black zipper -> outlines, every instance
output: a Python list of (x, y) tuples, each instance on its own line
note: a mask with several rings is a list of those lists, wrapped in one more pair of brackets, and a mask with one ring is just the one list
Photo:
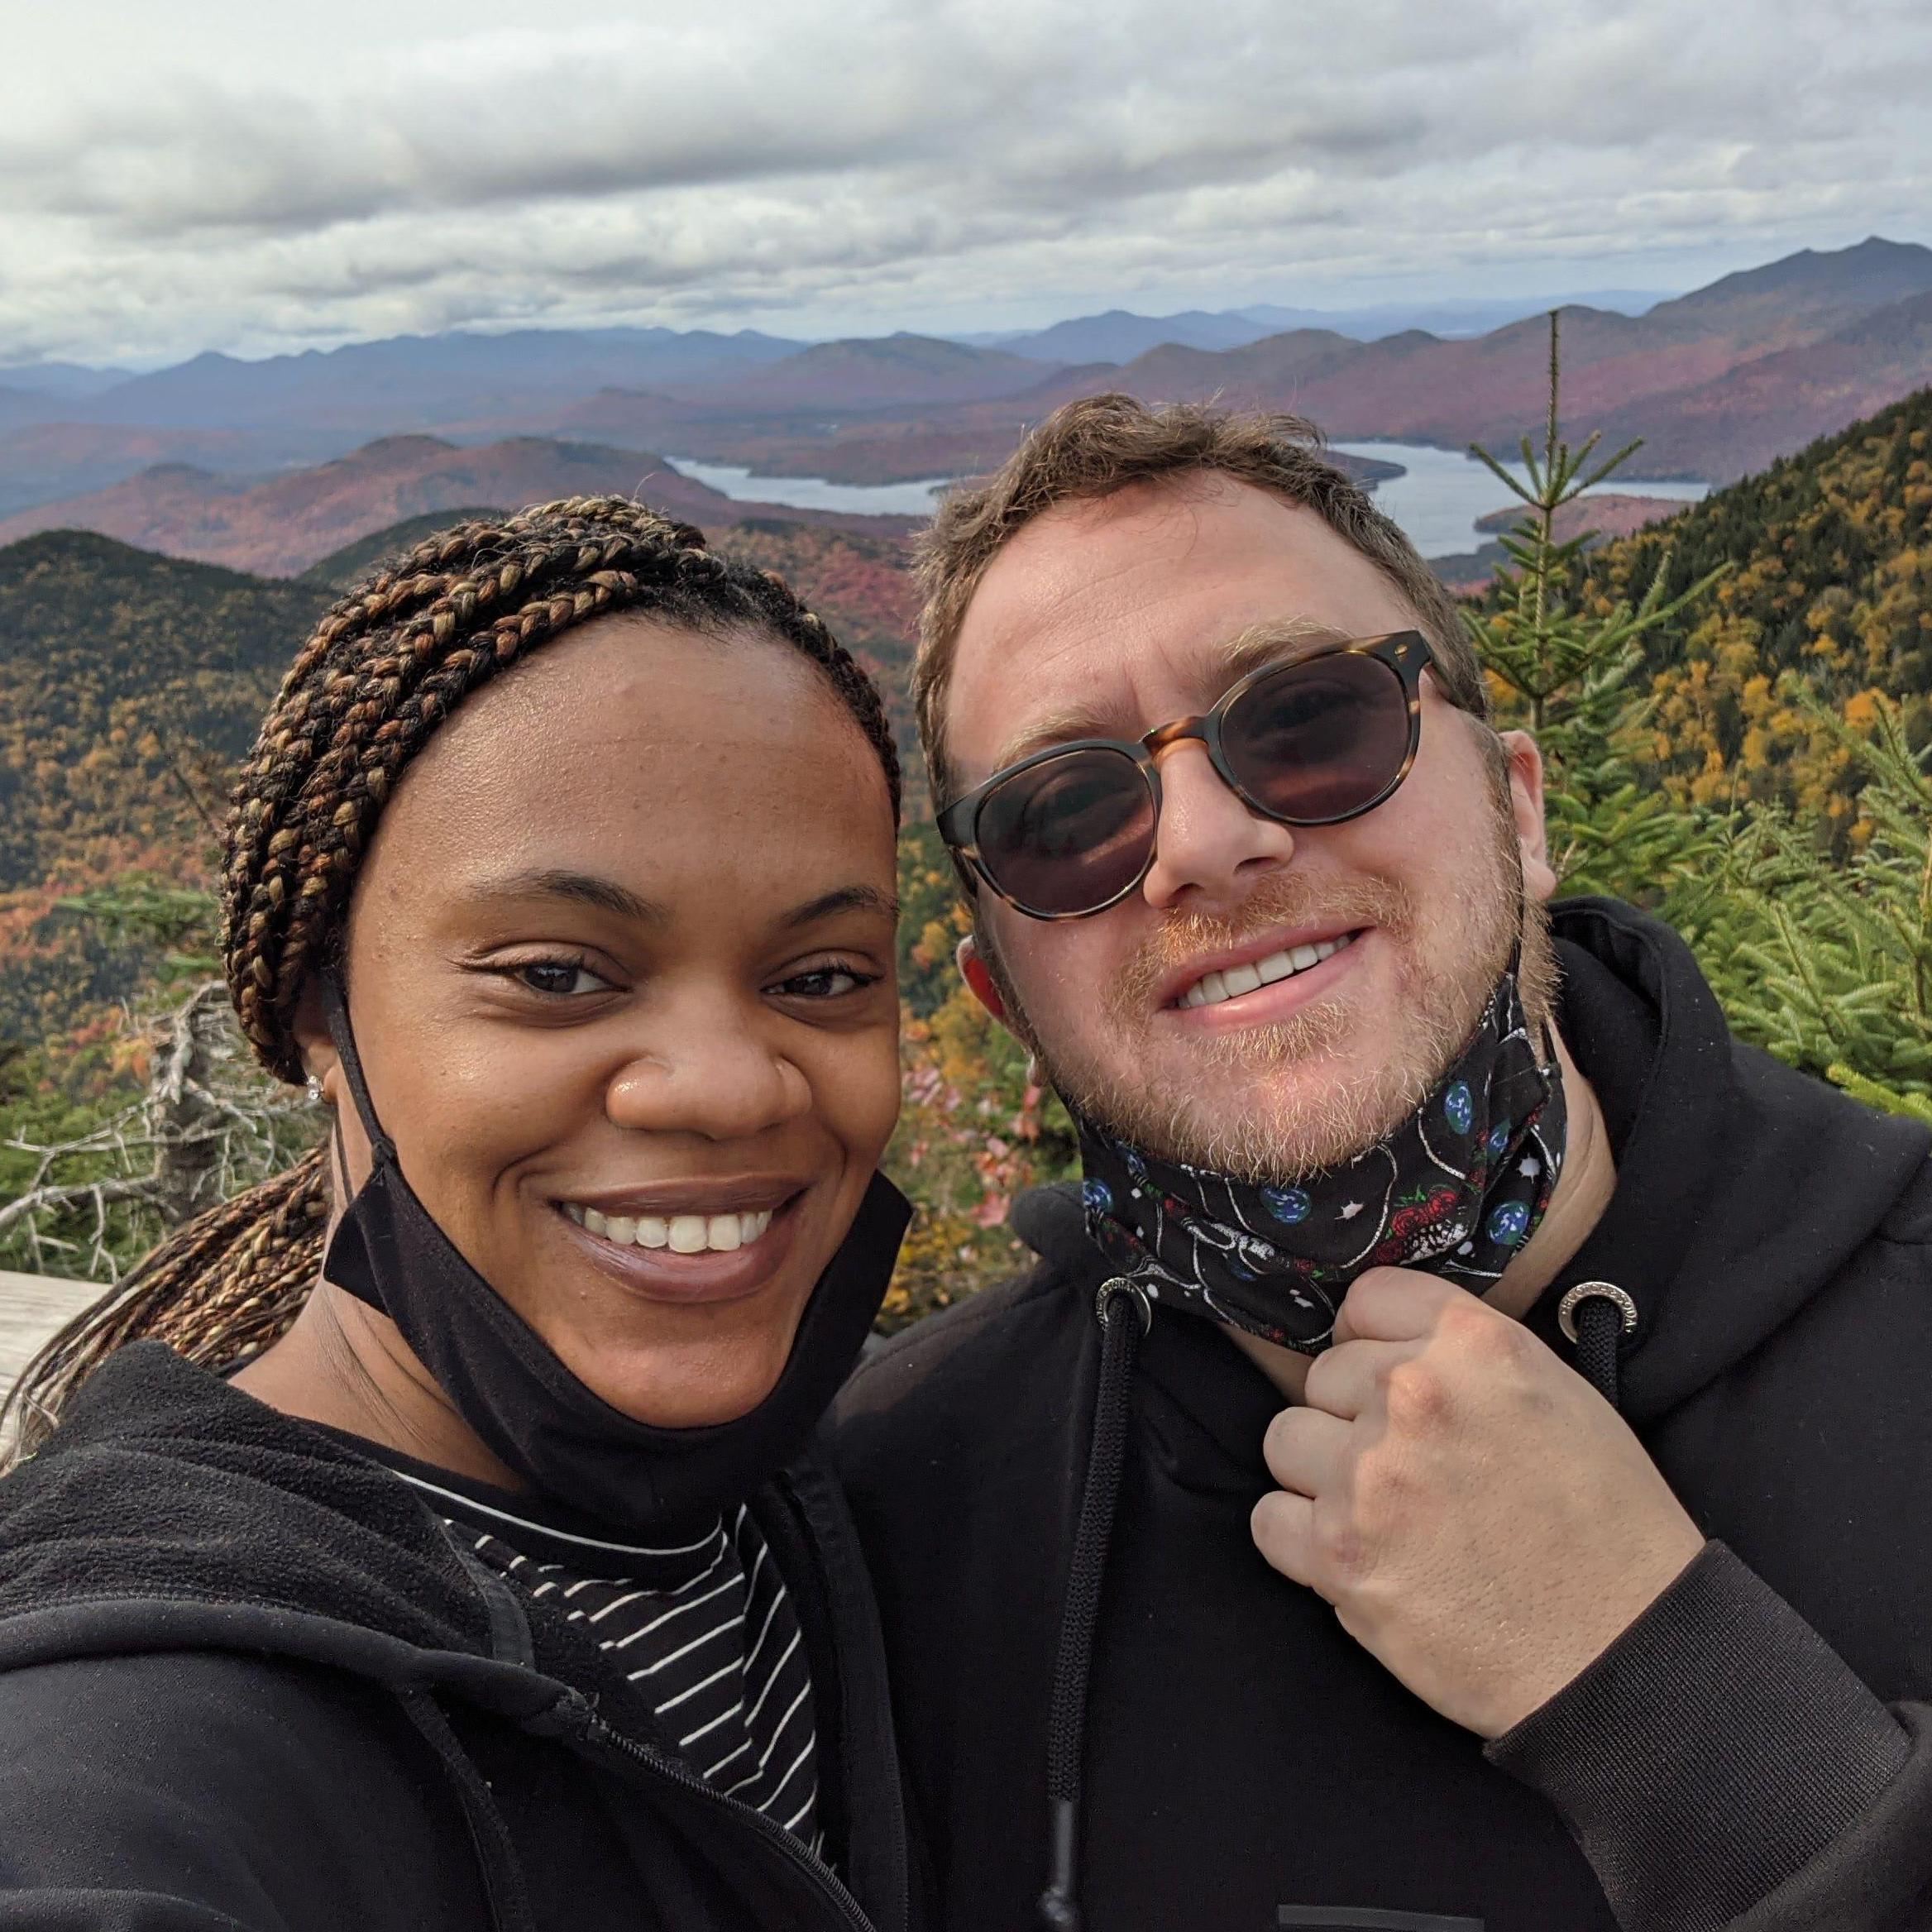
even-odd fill
[[(834, 1627), (825, 1661), (839, 1697), (841, 1718), (835, 1736), (849, 1771), (854, 1744), (843, 1719), (846, 1700), (845, 1651), (839, 1639), (824, 1536), (815, 1529), (795, 1467), (782, 1471), (769, 1486), (790, 1516), (801, 1561), (811, 1567), (828, 1623)], [(896, 1736), (889, 1731), (886, 1742), (900, 1847), (897, 1926), (899, 1932), (912, 1932), (912, 1850), (911, 1830), (905, 1815)], [(871, 1632), (881, 1671), (883, 1667), (882, 1637), (875, 1623)], [(849, 1775), (844, 1796), (849, 1830), (857, 1831), (850, 1816), (852, 1797)], [(762, 1521), (760, 1526), (770, 1541), (772, 1524)], [(815, 1687), (819, 1659), (812, 1666)], [(801, 1626), (804, 1628), (804, 1610), (801, 1608)]]
[(824, 1894), (838, 1911), (841, 1922), (856, 1932), (875, 1932), (863, 1909), (833, 1872), (813, 1855), (794, 1834), (754, 1808), (712, 1787), (696, 1771), (624, 1735), (600, 1716), (579, 1693), (570, 1691), (566, 1700), (581, 1709), (581, 1735), (586, 1742), (611, 1748), (730, 1814), (739, 1815), (774, 1846)]

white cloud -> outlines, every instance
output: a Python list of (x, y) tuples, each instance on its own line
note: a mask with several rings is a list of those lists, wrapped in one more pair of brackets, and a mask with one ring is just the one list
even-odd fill
[(28, 0), (0, 0), (0, 361), (21, 353), (156, 356), (213, 344), (253, 350), (469, 323), (655, 320), (830, 330), (1040, 318), (1069, 303), (1349, 299), (1392, 288), (1456, 294), (1608, 279), (1688, 281), (1799, 245), (1840, 246), (1872, 231), (1924, 239), (1932, 37), (1916, 0), (1717, 0), (1577, 5), (1574, 0), (1222, 0), (1192, 27), (1164, 0), (786, 0), (715, 4), (668, 27), (580, 14), (540, 31), (507, 3), (347, 0), (302, 22), (270, 22), (232, 0), (135, 13), (136, 0), (75, 0), (58, 16)]

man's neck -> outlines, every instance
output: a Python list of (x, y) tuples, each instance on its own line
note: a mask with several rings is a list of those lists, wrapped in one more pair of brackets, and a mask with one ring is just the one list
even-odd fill
[[(1616, 1181), (1614, 1160), (1601, 1109), (1593, 1089), (1577, 1068), (1558, 1029), (1551, 1029), (1562, 1076), (1566, 1115), (1565, 1156), (1560, 1174), (1539, 1228), (1483, 1298), (1514, 1319), (1522, 1320), (1592, 1231), (1609, 1204)], [(1230, 1327), (1229, 1337), (1293, 1403), (1299, 1404), (1313, 1358)]]

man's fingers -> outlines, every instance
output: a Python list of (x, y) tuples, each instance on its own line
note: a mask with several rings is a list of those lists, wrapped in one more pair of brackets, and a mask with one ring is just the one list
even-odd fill
[(1359, 1340), (1401, 1341), (1418, 1340), (1431, 1332), (1442, 1307), (1453, 1297), (1466, 1297), (1468, 1292), (1434, 1276), (1408, 1270), (1384, 1267), (1368, 1270), (1352, 1284), (1337, 1316), (1332, 1338), (1335, 1344)]
[(1418, 1352), (1415, 1343), (1355, 1340), (1334, 1346), (1315, 1359), (1307, 1375), (1303, 1399), (1308, 1408), (1351, 1422), (1375, 1406), (1388, 1372), (1398, 1363), (1412, 1359)]
[(1294, 1582), (1313, 1588), (1313, 1504), (1306, 1496), (1275, 1492), (1263, 1497), (1255, 1505), (1251, 1517), (1251, 1533), (1257, 1548), (1270, 1565)]
[(1283, 1411), (1274, 1418), (1264, 1437), (1264, 1456), (1271, 1475), (1283, 1489), (1308, 1497), (1330, 1492), (1336, 1487), (1349, 1449), (1349, 1425), (1337, 1416), (1303, 1406)]

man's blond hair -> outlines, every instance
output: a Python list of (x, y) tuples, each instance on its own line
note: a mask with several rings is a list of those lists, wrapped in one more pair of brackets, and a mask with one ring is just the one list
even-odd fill
[(1478, 659), (1451, 598), (1405, 536), (1350, 476), (1324, 457), (1319, 433), (1303, 419), (1287, 414), (1232, 411), (1187, 403), (1150, 408), (1125, 394), (1110, 393), (1067, 403), (1034, 428), (999, 470), (983, 483), (949, 494), (921, 543), (915, 567), (923, 600), (911, 694), (936, 806), (956, 795), (945, 753), (946, 704), (958, 638), (968, 605), (988, 567), (1004, 544), (1031, 519), (1064, 502), (1102, 498), (1132, 484), (1222, 476), (1311, 509), (1379, 568), (1408, 600), (1432, 648), (1444, 696), (1480, 720), (1489, 717), (1487, 691)]

